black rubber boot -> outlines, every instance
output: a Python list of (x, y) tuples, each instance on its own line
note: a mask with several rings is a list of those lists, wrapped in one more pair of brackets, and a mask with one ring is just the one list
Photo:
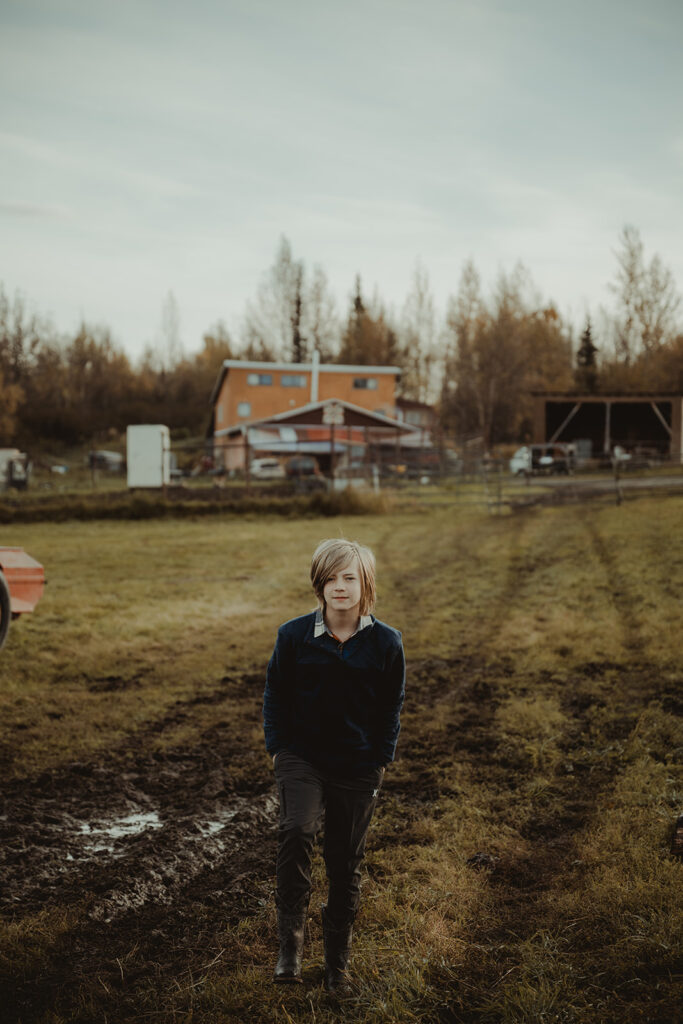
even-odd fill
[(305, 909), (298, 914), (288, 914), (278, 910), (277, 921), (279, 944), (279, 955), (273, 978), (274, 982), (291, 983), (302, 983), (301, 975), (305, 925), (307, 912)]
[(353, 921), (337, 928), (330, 920), (327, 914), (327, 908), (323, 905), (322, 914), (325, 966), (324, 971), (325, 987), (329, 993), (338, 996), (347, 996), (352, 994), (352, 988), (347, 970), (350, 956), (353, 930)]

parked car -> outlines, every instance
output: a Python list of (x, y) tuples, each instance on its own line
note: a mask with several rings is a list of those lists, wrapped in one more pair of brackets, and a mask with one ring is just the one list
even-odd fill
[(425, 451), (407, 458), (406, 459), (406, 465), (405, 476), (410, 479), (416, 479), (422, 482), (441, 475), (442, 471), (440, 454), (436, 451)]
[(104, 450), (91, 450), (88, 455), (88, 465), (90, 469), (100, 469), (115, 473), (121, 473), (125, 472), (126, 464), (124, 455), (116, 452)]
[(516, 451), (509, 462), (509, 470), (514, 475), (520, 476), (566, 474), (573, 472), (575, 465), (575, 455), (573, 445), (567, 444), (555, 443), (551, 444), (535, 444), (523, 446)]
[(271, 480), (285, 478), (285, 469), (277, 458), (273, 457), (266, 457), (253, 459), (250, 464), (249, 471), (251, 476), (256, 479)]
[(327, 490), (329, 482), (320, 469), (318, 461), (314, 456), (306, 455), (296, 455), (290, 457), (285, 464), (285, 471), (288, 480), (295, 485), (296, 489), (302, 492), (322, 491)]
[(297, 455), (289, 457), (285, 465), (285, 470), (287, 477), (293, 478), (304, 477), (322, 477), (318, 461), (314, 456), (306, 455)]

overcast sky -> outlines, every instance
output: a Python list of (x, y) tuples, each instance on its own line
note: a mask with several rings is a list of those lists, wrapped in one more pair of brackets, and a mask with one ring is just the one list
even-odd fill
[(160, 332), (162, 300), (172, 289), (178, 304), (185, 351), (198, 350), (203, 332), (221, 317), (234, 334), (283, 233), (308, 268), (321, 264), (344, 315), (356, 272), (398, 312), (419, 259), (428, 272), (438, 308), (443, 311), (466, 259), (473, 258), (487, 286), (521, 259), (541, 293), (580, 325), (587, 312), (609, 303), (618, 234), (626, 222), (639, 227), (648, 256), (658, 251), (683, 289), (683, 3), (679, 0), (343, 0), (106, 0), (0, 0), (0, 281), (64, 331), (74, 331), (81, 319), (111, 327), (115, 340), (135, 358)]

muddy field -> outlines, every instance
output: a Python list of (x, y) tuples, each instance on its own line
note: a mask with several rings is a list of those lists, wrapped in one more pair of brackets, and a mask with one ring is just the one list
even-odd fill
[[(143, 976), (145, 990), (151, 980), (162, 991), (176, 978), (219, 953), (216, 931), (252, 912), (268, 898), (276, 805), (271, 782), (253, 751), (241, 750), (238, 737), (219, 723), (191, 749), (164, 754), (144, 753), (151, 737), (190, 715), (197, 704), (220, 703), (239, 691), (252, 690), (253, 679), (225, 680), (213, 695), (181, 705), (101, 760), (70, 763), (62, 769), (4, 787), (0, 825), (0, 868), (4, 882), (0, 897), (0, 911), (5, 917), (28, 916), (56, 908), (77, 924), (49, 955), (33, 961), (22, 980), (3, 978), (3, 1004), (13, 1020), (38, 1020), (49, 1010), (68, 1020), (137, 1019), (136, 982)], [(98, 1009), (83, 1007), (84, 993), (95, 976), (101, 987)], [(253, 779), (243, 781), (245, 760), (254, 762)], [(230, 768), (239, 759), (241, 768), (237, 786)], [(116, 678), (102, 682), (115, 692)]]
[[(102, 760), (73, 763), (29, 782), (11, 784), (5, 791), (0, 819), (3, 886), (0, 909), (5, 918), (57, 911), (68, 923), (62, 939), (27, 962), (21, 975), (3, 979), (4, 1019), (24, 1022), (44, 1020), (87, 1021), (188, 1020), (208, 975), (227, 968), (225, 933), (272, 905), (276, 802), (271, 778), (256, 753), (239, 745), (239, 737), (218, 722), (192, 749), (146, 755), (148, 737), (193, 713), (190, 701)], [(606, 762), (590, 728), (596, 712), (595, 684), (615, 669), (609, 664), (587, 664), (565, 706), (569, 716), (556, 769), (534, 801), (523, 806), (524, 821), (514, 847), (494, 839), (484, 848), (467, 850), (468, 872), (484, 875), (500, 909), (493, 927), (471, 930), (476, 943), (462, 962), (462, 983), (450, 979), (439, 1011), (421, 1020), (477, 1022), (495, 1019), (480, 1008), (467, 1008), (468, 988), (478, 982), (483, 992), (507, 973), (508, 943), (529, 940), (553, 920), (544, 895), (577, 884), (584, 869), (575, 842), (622, 767), (615, 757)], [(452, 767), (456, 758), (460, 776), (485, 786), (499, 808), (497, 826), (504, 831), (520, 812), (519, 774), (532, 771), (527, 754), (495, 731), (495, 718), (501, 697), (495, 680), (506, 667), (453, 659), (409, 665), (413, 702), (448, 718), (437, 742), (432, 729), (420, 729), (420, 710), (413, 711), (403, 735), (400, 760), (390, 771), (371, 840), (374, 853), (424, 844), (425, 818), (439, 818), (440, 802), (459, 794)], [(680, 686), (663, 686), (652, 677), (644, 691), (644, 666), (630, 678), (620, 715), (601, 719), (600, 742), (625, 742), (637, 722), (639, 710), (655, 698), (676, 715), (683, 712)], [(648, 1016), (650, 972), (628, 979), (629, 990), (645, 1003), (640, 1009), (622, 1007), (623, 1019), (675, 1023), (675, 993)], [(255, 715), (259, 713), (253, 678), (226, 680), (211, 698), (217, 709), (239, 690)], [(304, 978), (322, 1002), (320, 951), (314, 951)], [(215, 1019), (266, 1020), (256, 1008), (244, 1017), (220, 1016)], [(267, 960), (257, 967), (267, 989), (272, 963)], [(476, 947), (499, 950), (495, 959), (473, 955)], [(561, 1013), (520, 1019), (573, 1020)], [(381, 880), (382, 870), (370, 859), (369, 872)], [(244, 759), (254, 766), (245, 780)], [(614, 1009), (604, 1020), (620, 1019)]]
[[(225, 673), (214, 685), (174, 700), (157, 718), (144, 718), (105, 750), (57, 762), (46, 772), (18, 771), (22, 732), (3, 746), (4, 776), (0, 817), (0, 915), (6, 926), (0, 957), (2, 1019), (23, 1024), (156, 1021), (249, 1022), (337, 1021), (452, 1024), (541, 1023), (676, 1024), (682, 1000), (679, 892), (683, 887), (683, 864), (669, 852), (681, 794), (683, 675), (677, 649), (656, 646), (657, 631), (639, 608), (634, 571), (598, 522), (581, 516), (576, 522), (602, 575), (598, 597), (618, 618), (620, 656), (570, 660), (568, 647), (556, 640), (552, 664), (512, 649), (500, 632), (509, 607), (536, 588), (543, 610), (543, 572), (534, 520), (492, 542), (506, 551), (503, 569), (467, 632), (450, 637), (451, 654), (408, 659), (408, 694), (397, 761), (389, 770), (371, 833), (354, 961), (357, 995), (342, 1007), (332, 1003), (322, 990), (319, 907), (323, 894), (321, 859), (317, 860), (303, 987), (275, 993), (270, 981), (275, 943), (273, 902), (276, 804), (272, 775), (258, 737), (263, 669)], [(147, 676), (124, 672), (86, 676), (87, 699), (116, 702), (149, 686)], [(403, 571), (401, 600), (412, 606), (420, 589), (419, 576)], [(448, 540), (460, 560), (470, 559), (465, 536)], [(390, 542), (386, 531), (375, 539), (380, 552)]]

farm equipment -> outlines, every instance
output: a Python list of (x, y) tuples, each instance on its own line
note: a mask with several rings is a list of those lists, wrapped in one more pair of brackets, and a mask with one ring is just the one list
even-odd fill
[(45, 580), (43, 566), (28, 555), (21, 547), (0, 547), (0, 648), (5, 641), (11, 620), (22, 614), (33, 611), (43, 592)]

